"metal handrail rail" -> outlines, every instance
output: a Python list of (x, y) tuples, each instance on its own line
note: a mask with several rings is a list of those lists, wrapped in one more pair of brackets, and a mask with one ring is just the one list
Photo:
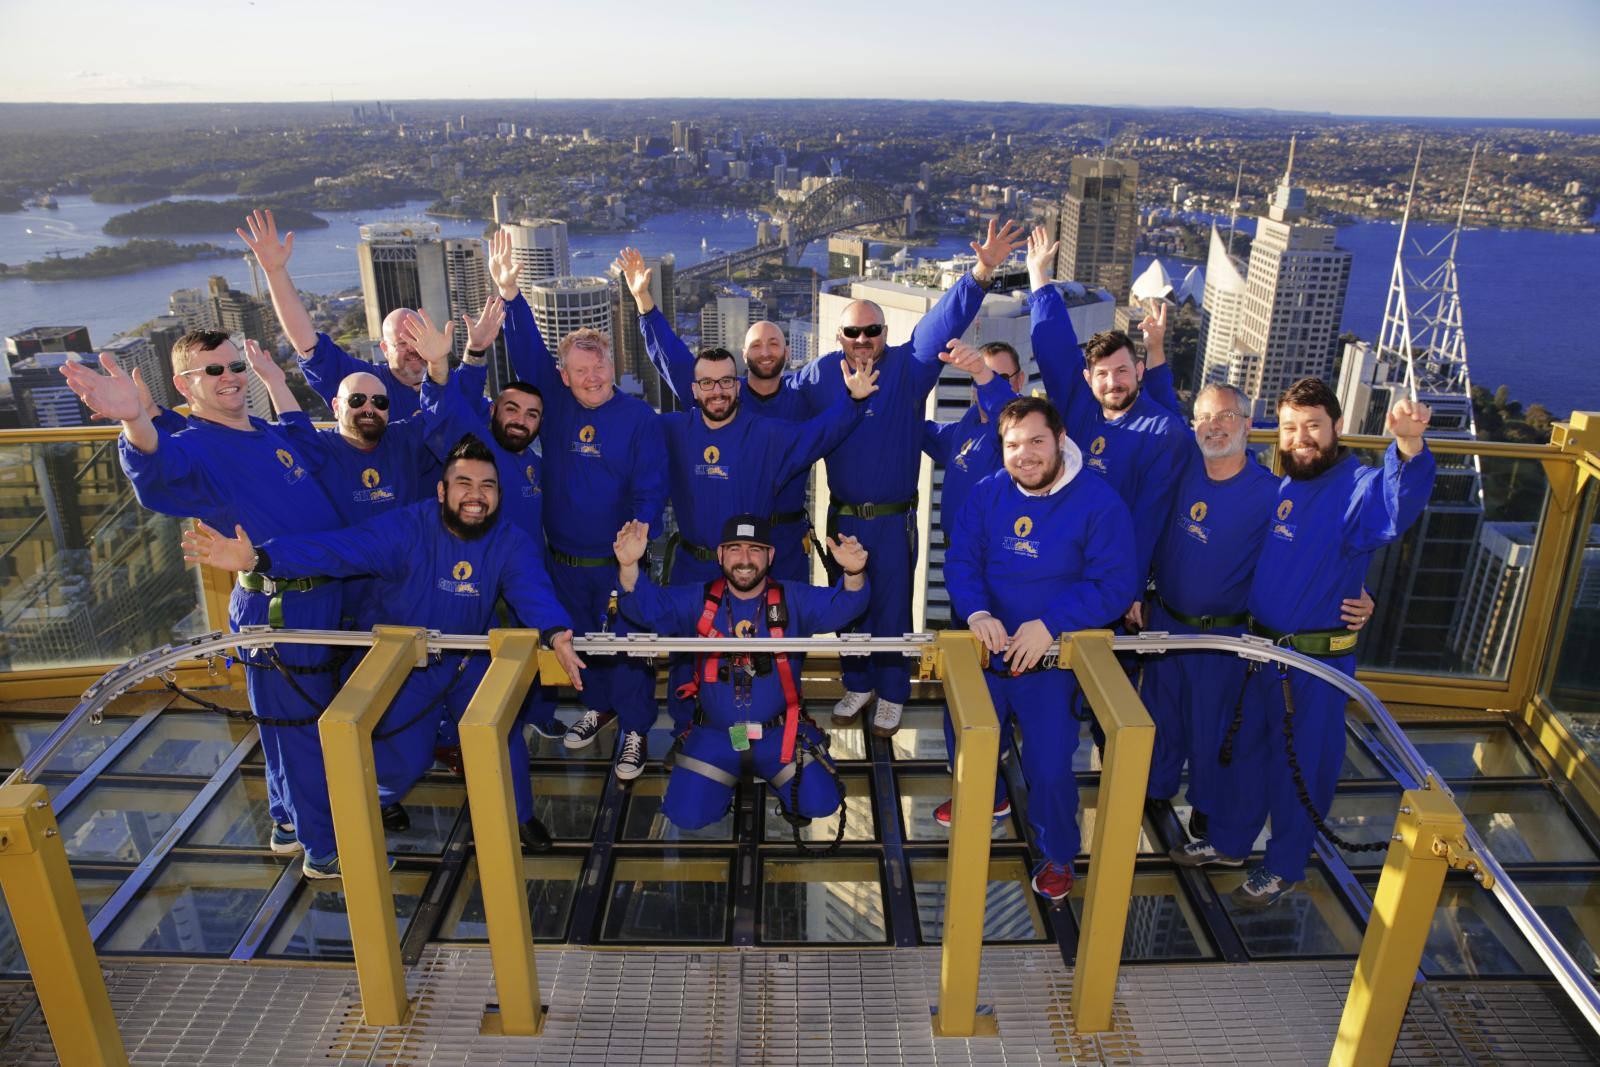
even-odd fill
[[(236, 633), (215, 632), (181, 643), (151, 650), (112, 669), (85, 692), (79, 702), (42, 744), (33, 750), (3, 784), (31, 783), (71, 736), (87, 722), (98, 723), (110, 702), (142, 681), (171, 670), (184, 661), (219, 653), (230, 648), (250, 648), (273, 644), (370, 645), (374, 635), (365, 632), (282, 629), (254, 625)], [(1253, 661), (1291, 666), (1335, 686), (1363, 708), (1400, 764), (1398, 781), (1406, 789), (1439, 789), (1453, 798), (1453, 794), (1381, 703), (1361, 682), (1316, 659), (1255, 636), (1192, 635), (1153, 631), (1113, 639), (1114, 650), (1145, 655), (1177, 651), (1225, 651)], [(573, 639), (579, 652), (649, 657), (674, 652), (729, 651), (771, 648), (852, 655), (891, 651), (918, 658), (933, 654), (937, 637), (929, 632), (894, 638), (848, 635), (818, 638), (665, 638), (650, 634), (589, 634)], [(1600, 1034), (1600, 992), (1507, 875), (1470, 822), (1465, 826), (1468, 843), (1492, 876), (1492, 892), (1590, 1025)], [(426, 644), (429, 655), (445, 651), (489, 651), (489, 636), (428, 632)], [(1048, 663), (1064, 652), (1060, 644), (1045, 656)]]

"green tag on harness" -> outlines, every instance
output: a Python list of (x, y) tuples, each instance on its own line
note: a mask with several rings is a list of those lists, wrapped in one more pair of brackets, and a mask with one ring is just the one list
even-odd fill
[(747, 726), (744, 722), (733, 724), (728, 730), (732, 747), (736, 751), (744, 751), (750, 748)]

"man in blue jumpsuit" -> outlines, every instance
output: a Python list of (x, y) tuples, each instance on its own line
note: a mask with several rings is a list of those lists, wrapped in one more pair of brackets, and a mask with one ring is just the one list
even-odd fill
[[(838, 809), (842, 796), (820, 732), (803, 718), (793, 666), (784, 655), (748, 656), (725, 653), (696, 657), (699, 710), (671, 773), (662, 806), (662, 814), (682, 829), (697, 829), (718, 820), (727, 812), (745, 759), (755, 776), (770, 784), (787, 814), (804, 819), (823, 817)], [(725, 522), (717, 551), (719, 571), (713, 582), (658, 586), (639, 570), (639, 562), (648, 544), (648, 528), (634, 521), (620, 529), (613, 547), (620, 566), (621, 610), (644, 628), (663, 635), (770, 637), (779, 629), (782, 636), (804, 637), (841, 628), (866, 609), (866, 551), (848, 535), (828, 545), (843, 574), (832, 589), (772, 579), (768, 576), (775, 549), (765, 517), (737, 514)]]
[[(179, 517), (194, 516), (225, 530), (240, 526), (259, 538), (340, 528), (345, 522), (323, 483), (309, 471), (303, 441), (316, 433), (285, 385), (283, 371), (252, 342), (247, 343), (248, 363), (223, 333), (193, 330), (173, 348), (174, 386), (191, 407), (183, 430), (159, 434), (133, 380), (103, 355), (104, 375), (74, 362), (62, 367), (70, 387), (95, 414), (123, 423), (118, 455), (142, 506)], [(329, 651), (321, 646), (286, 645), (244, 653), (249, 704), (259, 723), (273, 829), (272, 850), (333, 852), (333, 833), (316, 721), (335, 691)], [(249, 625), (320, 629), (338, 629), (342, 597), (340, 583), (318, 576), (274, 586), (257, 576), (246, 576), (230, 597), (229, 620), (234, 629)], [(267, 384), (281, 417), (275, 424), (247, 415), (248, 367)], [(300, 437), (284, 428), (297, 423)]]
[[(256, 546), (240, 525), (231, 538), (202, 523), (184, 537), (186, 559), (244, 573), (290, 580), (315, 575), (374, 575), (391, 623), (462, 634), (485, 633), (493, 623), (496, 600), (503, 596), (520, 619), (539, 630), (577, 686), (582, 664), (573, 651), (569, 619), (559, 604), (533, 540), (515, 523), (499, 522), (499, 472), (493, 456), (478, 438), (468, 435), (449, 452), (434, 501), (421, 501), (340, 530), (273, 537)], [(410, 673), (372, 735), (381, 803), (395, 805), (431, 765), (440, 718), (459, 719), (489, 663), (482, 653), (451, 652)], [(509, 731), (510, 767), (523, 844), (531, 849), (549, 848), (550, 836), (534, 814), (526, 744), (522, 730)], [(307, 878), (334, 878), (341, 874), (337, 855), (308, 848), (304, 867)]]
[[(610, 339), (592, 328), (572, 332), (558, 342), (558, 360), (545, 345), (526, 300), (520, 295), (509, 235), (502, 229), (491, 239), (490, 271), (506, 307), (505, 340), (514, 375), (539, 387), (544, 400), (545, 524), (550, 574), (562, 603), (581, 631), (627, 632), (611, 607), (616, 588), (616, 565), (612, 550), (613, 533), (629, 520), (641, 520), (658, 532), (666, 498), (665, 441), (659, 416), (642, 401), (616, 391)], [(645, 738), (656, 717), (653, 665), (647, 660), (625, 656), (595, 657), (584, 678), (585, 714), (566, 732), (565, 745), (576, 750), (587, 746), (613, 717), (622, 725), (614, 773), (626, 781), (639, 776), (646, 758)]]
[[(887, 347), (884, 311), (874, 302), (856, 299), (842, 312), (837, 334), (840, 349), (803, 366), (791, 381), (813, 415), (829, 407), (845, 390), (840, 365), (874, 366), (880, 371), (879, 390), (867, 403), (866, 416), (838, 448), (827, 467), (830, 533), (854, 535), (871, 554), (870, 602), (857, 629), (877, 636), (899, 636), (910, 631), (917, 551), (916, 500), (922, 426), (927, 396), (938, 380), (949, 343), (961, 337), (978, 313), (987, 282), (1020, 242), (1021, 228), (1012, 222), (1000, 227), (992, 220), (984, 244), (972, 243), (978, 261), (917, 324), (908, 343)], [(910, 694), (909, 665), (902, 655), (877, 653), (869, 657), (848, 657), (841, 673), (846, 695), (834, 707), (834, 722), (852, 722), (877, 695), (871, 730), (882, 737), (892, 735), (899, 727), (904, 703)]]
[[(1341, 599), (1355, 595), (1361, 588), (1373, 551), (1399, 537), (1417, 519), (1430, 497), (1435, 462), (1422, 437), (1432, 414), (1426, 405), (1406, 398), (1395, 402), (1387, 418), (1393, 439), (1379, 467), (1369, 467), (1338, 444), (1343, 417), (1336, 395), (1319, 379), (1304, 379), (1289, 388), (1278, 402), (1279, 448), (1287, 475), (1280, 482), (1272, 519), (1257, 560), (1248, 599), (1251, 632), (1318, 658), (1349, 675), (1355, 672), (1355, 634), (1339, 627)], [(1309, 675), (1266, 667), (1250, 672), (1232, 760), (1218, 782), (1219, 801), (1209, 817), (1209, 841), (1197, 842), (1191, 861), (1240, 865), (1270, 814), (1272, 829), (1263, 864), (1251, 870), (1233, 897), (1244, 908), (1264, 908), (1301, 881), (1319, 821), (1329, 811), (1345, 751), (1344, 692)]]
[(1138, 586), (1133, 554), (1133, 524), (1125, 505), (1103, 479), (1083, 474), (1081, 458), (1054, 408), (1042, 398), (1022, 397), (1008, 403), (997, 418), (1005, 468), (976, 485), (960, 511), (944, 566), (954, 617), (964, 620), (990, 653), (985, 678), (1001, 722), (1013, 718), (1025, 737), (1020, 758), (1029, 793), (1028, 815), (1043, 857), (1031, 879), (1036, 891), (1056, 901), (1069, 895), (1073, 879), (1072, 862), (1078, 851), (1077, 786), (1071, 768), (1080, 728), (1071, 710), (1074, 676), (1054, 667), (1037, 669), (1042, 657), (1067, 631), (1103, 627), (1121, 616)]

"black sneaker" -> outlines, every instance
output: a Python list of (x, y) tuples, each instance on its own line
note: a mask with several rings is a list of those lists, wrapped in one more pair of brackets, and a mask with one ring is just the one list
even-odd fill
[(620, 752), (613, 769), (618, 778), (626, 781), (637, 778), (642, 772), (647, 756), (646, 736), (642, 733), (633, 731), (624, 731)]
[(1196, 841), (1207, 837), (1208, 819), (1206, 813), (1196, 808), (1192, 808), (1187, 825), (1189, 836)]
[(403, 833), (410, 829), (411, 823), (409, 816), (403, 805), (397, 802), (383, 806), (380, 813), (383, 826), (387, 831), (395, 833)]
[(520, 824), (519, 829), (521, 844), (524, 850), (530, 852), (542, 852), (550, 850), (554, 844), (547, 829), (536, 816), (532, 816), (527, 821)]
[(604, 727), (616, 717), (614, 712), (599, 712), (589, 709), (565, 732), (563, 743), (568, 750), (580, 750), (589, 746)]

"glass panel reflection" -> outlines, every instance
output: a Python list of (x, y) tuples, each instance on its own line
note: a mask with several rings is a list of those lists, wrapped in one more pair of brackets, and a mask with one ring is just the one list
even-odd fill
[[(108, 714), (100, 724), (84, 723), (48, 762), (44, 769), (60, 773), (75, 773), (87, 768), (118, 737), (137, 720), (133, 717)], [(25, 758), (55, 730), (62, 717), (27, 718), (6, 716), (0, 718), (0, 770), (8, 771), (20, 766)]]
[(532, 775), (535, 814), (555, 839), (588, 841), (592, 838), (606, 779), (605, 775), (564, 767), (552, 769), (541, 768)]
[[(1087, 856), (1091, 848), (1096, 825), (1098, 798), (1098, 785), (1091, 784), (1079, 786), (1079, 820), (1081, 839), (1079, 856)], [(1139, 854), (1153, 854), (1166, 852), (1154, 843), (1159, 839), (1147, 817), (1141, 820), (1138, 850)]]
[(1306, 880), (1294, 891), (1269, 908), (1254, 910), (1240, 909), (1229, 896), (1246, 878), (1248, 872), (1210, 869), (1206, 871), (1234, 927), (1252, 957), (1263, 958), (1320, 955), (1357, 955), (1364, 934), (1320, 869), (1308, 867)]
[[(99, 871), (74, 869), (72, 873), (73, 881), (81, 903), (85, 920), (92, 920), (127, 875), (127, 871)], [(4, 895), (0, 893), (0, 974), (26, 976), (29, 971)]]
[[(578, 855), (524, 855), (522, 859), (533, 938), (540, 941), (560, 941), (564, 939), (584, 860)], [(442, 922), (438, 936), (442, 940), (488, 940), (487, 924), (476, 860), (469, 861), (461, 884)]]
[[(1202, 926), (1173, 871), (1136, 871), (1127, 917), (1122, 953), (1123, 961), (1211, 958), (1215, 953), (1202, 931)], [(1075, 916), (1081, 922), (1087, 879), (1079, 878), (1075, 882), (1069, 899)]]
[[(567, 749), (562, 738), (545, 738), (529, 727), (526, 732), (531, 758), (536, 759), (555, 759), (581, 762), (600, 761), (609, 762), (613, 757), (617, 740), (617, 727), (614, 719), (602, 729), (591, 743), (581, 750)], [(569, 726), (583, 714), (583, 708), (563, 705), (557, 709), (557, 719), (565, 726)]]
[[(844, 812), (846, 820), (843, 841), (869, 841), (875, 839), (875, 826), (869, 779), (864, 774), (844, 773), (839, 776), (845, 790)], [(761, 801), (764, 811), (763, 834), (767, 842), (793, 842), (792, 826), (780, 813), (778, 801), (770, 788), (765, 788)], [(802, 841), (828, 844), (833, 842), (838, 831), (839, 815), (835, 814), (815, 820), (799, 830)]]
[[(983, 938), (985, 942), (1036, 941), (1046, 939), (1047, 933), (1036, 896), (1031, 887), (1029, 868), (1020, 857), (991, 855), (985, 909)], [(942, 941), (948, 867), (946, 859), (913, 859), (910, 865), (913, 890), (916, 902), (920, 935), (926, 944)]]
[(191, 856), (168, 859), (101, 943), (104, 950), (149, 953), (188, 953), (222, 956), (231, 953), (262, 902), (290, 861), (280, 857), (213, 857)]
[(943, 705), (906, 707), (903, 713), (900, 728), (890, 740), (893, 758), (898, 761), (923, 760), (948, 764), (949, 759), (943, 727), (945, 709)]
[[(1537, 975), (1547, 973), (1542, 963), (1489, 893), (1469, 877), (1452, 874), (1447, 877), (1425, 946), (1421, 966), (1427, 977), (1459, 977)], [(1376, 880), (1363, 879), (1370, 894), (1376, 890)]]
[(1581, 745), (1585, 746), (1591, 760), (1600, 760), (1600, 658), (1593, 653), (1600, 647), (1600, 597), (1593, 592), (1600, 565), (1600, 481), (1590, 479), (1585, 486), (1577, 510), (1578, 520), (1567, 558), (1571, 561), (1563, 584), (1563, 605), (1554, 618), (1558, 625), (1564, 620), (1561, 631), (1552, 635), (1553, 647), (1560, 648), (1546, 674), (1545, 688), (1549, 702)]
[(604, 941), (660, 942), (722, 942), (728, 939), (731, 865), (728, 858), (661, 858), (629, 857), (616, 860), (601, 937)]
[(1469, 821), (1482, 835), (1490, 851), (1504, 864), (1535, 862), (1561, 863), (1595, 862), (1596, 853), (1554, 793), (1544, 788), (1488, 788), (1463, 785), (1456, 787), (1456, 799)]
[(882, 895), (881, 872), (876, 858), (834, 858), (823, 860), (767, 859), (763, 864), (761, 920), (763, 942), (882, 943), (888, 938)]
[(1347, 733), (1346, 740), (1346, 750), (1339, 777), (1343, 780), (1369, 780), (1386, 779), (1390, 776), (1385, 772), (1357, 738)]
[(269, 813), (265, 779), (258, 770), (250, 773), (235, 772), (183, 840), (183, 845), (242, 848), (264, 850), (269, 848), (273, 823)]
[[(264, 955), (317, 958), (349, 958), (353, 956), (345, 898), (340, 881), (308, 881), (301, 884), (266, 949)], [(430, 871), (398, 868), (390, 872), (398, 927), (398, 937), (403, 939), (425, 889)]]
[(200, 791), (201, 785), (173, 785), (150, 783), (128, 784), (99, 783), (87, 790), (58, 821), (69, 858), (137, 863), (142, 860)]
[(409, 790), (402, 802), (410, 821), (410, 827), (402, 833), (388, 832), (386, 836), (390, 853), (437, 855), (442, 853), (465, 803), (465, 785), (459, 782), (438, 782), (425, 780)]
[(1497, 726), (1464, 725), (1460, 726), (1409, 726), (1406, 733), (1427, 762), (1448, 779), (1479, 777), (1536, 777), (1540, 772), (1510, 730)]
[(237, 746), (253, 728), (251, 724), (208, 713), (188, 713), (167, 711), (161, 715), (110, 768), (113, 773), (209, 777), (218, 770)]
[(1519, 889), (1582, 969), (1592, 977), (1600, 974), (1600, 882), (1588, 875), (1564, 879), (1548, 879), (1520, 876), (1517, 880)]
[(728, 841), (732, 839), (734, 821), (731, 809), (719, 819), (702, 828), (691, 830), (680, 828), (661, 814), (660, 808), (669, 780), (667, 775), (648, 771), (633, 781), (629, 792), (620, 836), (622, 840), (639, 841)]
[[(835, 762), (850, 761), (863, 761), (868, 759), (867, 739), (859, 719), (853, 723), (842, 725), (833, 725), (831, 714), (833, 702), (807, 702), (806, 709), (813, 721), (824, 735), (830, 756)], [(907, 714), (921, 706), (909, 704), (906, 709)]]
[[(1387, 842), (1393, 833), (1400, 802), (1400, 792), (1394, 791), (1353, 793), (1340, 791), (1335, 797), (1326, 821), (1329, 826), (1344, 839), (1357, 844)], [(1386, 850), (1363, 852), (1341, 851), (1342, 858), (1352, 867), (1383, 866)]]
[[(909, 841), (947, 841), (950, 829), (936, 821), (934, 814), (936, 808), (951, 798), (952, 779), (948, 774), (904, 773), (898, 776), (899, 800), (904, 834)], [(994, 821), (990, 839), (998, 841), (1013, 841), (1017, 839), (1015, 812), (1010, 816)]]

